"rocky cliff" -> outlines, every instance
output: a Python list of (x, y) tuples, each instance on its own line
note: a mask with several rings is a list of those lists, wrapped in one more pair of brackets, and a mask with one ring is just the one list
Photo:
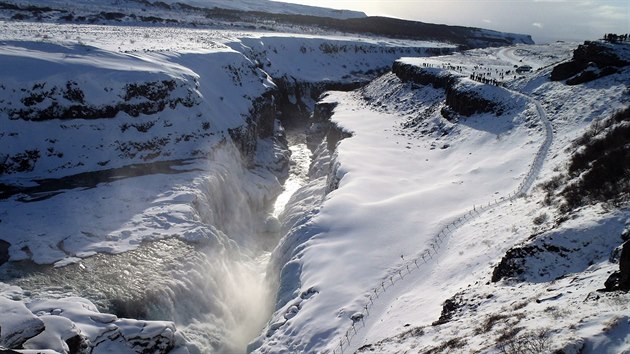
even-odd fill
[(451, 72), (437, 68), (425, 68), (396, 61), (392, 66), (392, 71), (402, 82), (409, 82), (420, 85), (430, 85), (436, 88), (444, 89), (446, 95), (445, 102), (449, 109), (443, 111), (443, 115), (448, 119), (452, 119), (452, 112), (465, 116), (469, 116), (479, 113), (492, 113), (497, 115), (501, 115), (504, 109), (501, 104), (492, 100), (485, 98), (482, 93), (477, 90), (472, 89), (471, 85), (462, 85), (462, 80), (464, 76), (454, 74)]

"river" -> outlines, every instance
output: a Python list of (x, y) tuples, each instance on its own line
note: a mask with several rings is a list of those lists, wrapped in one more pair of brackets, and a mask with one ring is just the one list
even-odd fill
[(221, 223), (211, 226), (220, 241), (192, 243), (173, 237), (144, 243), (134, 250), (119, 254), (99, 254), (62, 268), (34, 264), (30, 262), (9, 262), (0, 267), (0, 281), (20, 286), (31, 299), (59, 298), (78, 296), (89, 299), (103, 312), (113, 313), (120, 317), (153, 320), (169, 320), (175, 322), (178, 329), (190, 344), (188, 348), (191, 353), (244, 353), (248, 343), (258, 335), (268, 320), (274, 307), (275, 289), (270, 289), (266, 275), (271, 249), (261, 246), (260, 239), (279, 241), (279, 227), (269, 227), (270, 220), (279, 224), (276, 219), (282, 212), (293, 193), (307, 182), (311, 153), (307, 146), (303, 127), (292, 127), (286, 131), (291, 153), (288, 176), (281, 193), (267, 211), (262, 213), (254, 208), (234, 201), (248, 200), (235, 178), (242, 175), (239, 164), (220, 166), (213, 170), (220, 178), (209, 177), (200, 184), (201, 196), (207, 199), (196, 207), (209, 206), (210, 210), (199, 210), (200, 219), (206, 214), (223, 215)]

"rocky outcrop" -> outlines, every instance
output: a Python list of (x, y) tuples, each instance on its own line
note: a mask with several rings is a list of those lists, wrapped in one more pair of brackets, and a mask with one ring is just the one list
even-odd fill
[(541, 283), (554, 281), (572, 274), (583, 272), (594, 264), (604, 262), (610, 258), (610, 252), (617, 245), (622, 221), (613, 215), (596, 223), (588, 221), (583, 224), (573, 224), (569, 226), (565, 224), (559, 224), (546, 231), (530, 236), (524, 243), (514, 246), (508, 250), (493, 270), (491, 281), (496, 282), (503, 280), (508, 280), (514, 282), (522, 282)]
[[(498, 116), (502, 115), (504, 109), (497, 103), (486, 99), (474, 92), (459, 88), (456, 86), (446, 90), (446, 104), (455, 112), (466, 117), (479, 113), (492, 113)], [(449, 115), (443, 112), (443, 116), (448, 119)]]
[(617, 290), (626, 291), (630, 291), (630, 241), (626, 241), (621, 247), (621, 250), (618, 262), (619, 262), (619, 270), (612, 273), (606, 281), (605, 286), (606, 290), (611, 291)]
[(43, 332), (45, 328), (44, 322), (32, 313), (22, 302), (6, 299), (0, 296), (0, 352), (3, 352), (1, 348), (14, 349), (22, 349), (22, 345), (28, 340)]
[(507, 251), (497, 266), (494, 268), (491, 279), (492, 282), (497, 282), (503, 279), (510, 278), (517, 278), (527, 270), (527, 258), (536, 256), (540, 254), (550, 253), (559, 255), (559, 257), (564, 257), (570, 250), (560, 248), (556, 246), (542, 243), (542, 244), (516, 246)]
[(335, 151), (337, 143), (344, 139), (352, 136), (352, 134), (340, 128), (329, 120), (331, 118), (337, 103), (324, 102), (320, 102), (315, 105), (312, 117), (312, 121), (316, 124), (318, 124), (317, 132), (314, 131), (309, 138), (309, 140), (315, 143), (321, 142), (322, 138), (326, 143), (326, 147), (331, 153)]
[[(346, 91), (354, 90), (364, 84), (364, 82), (353, 82), (349, 83), (337, 82), (301, 82), (284, 77), (273, 80), (277, 88), (268, 92), (254, 100), (250, 114), (246, 119), (246, 125), (228, 130), (229, 134), (247, 161), (252, 164), (258, 138), (267, 138), (273, 136), (275, 120), (279, 119), (285, 126), (292, 126), (297, 121), (308, 121), (316, 105), (315, 103), (321, 94), (329, 90)], [(330, 116), (323, 117), (313, 119), (327, 122)], [(320, 117), (316, 112), (315, 116)]]
[(315, 123), (328, 122), (332, 116), (335, 108), (338, 104), (336, 103), (324, 102), (320, 102), (315, 105), (313, 112), (312, 119)]
[(459, 80), (457, 76), (448, 73), (447, 71), (435, 68), (425, 68), (414, 65), (404, 63), (400, 61), (395, 61), (392, 66), (392, 71), (402, 82), (411, 82), (420, 85), (426, 86), (430, 85), (436, 88), (448, 89), (456, 85)]
[[(130, 83), (124, 86), (122, 94), (115, 99), (119, 101), (108, 104), (98, 105), (86, 102), (84, 93), (75, 81), (67, 81), (65, 87), (50, 86), (45, 83), (36, 84), (20, 99), (21, 107), (10, 108), (6, 109), (6, 114), (12, 119), (20, 119), (32, 121), (42, 121), (56, 119), (64, 120), (71, 119), (91, 119), (112, 118), (122, 112), (136, 118), (141, 114), (149, 115), (158, 113), (169, 107), (173, 109), (180, 105), (191, 107), (199, 103), (199, 97), (195, 95), (193, 90), (186, 90), (186, 83), (173, 80), (152, 81), (154, 82)], [(178, 89), (186, 94), (178, 94), (174, 92)]]
[(576, 85), (592, 81), (601, 77), (617, 73), (619, 68), (630, 65), (630, 62), (622, 59), (616, 54), (612, 44), (607, 44), (596, 42), (587, 41), (574, 50), (573, 57), (570, 61), (559, 64), (553, 68), (550, 79), (553, 81), (559, 81), (566, 80), (567, 85)]
[[(329, 91), (350, 91), (358, 88), (366, 84), (370, 80), (351, 82), (336, 82), (332, 81), (312, 82), (302, 82), (286, 76), (274, 79), (278, 89), (275, 96), (279, 113), (279, 119), (285, 123), (289, 120), (294, 119), (308, 119), (313, 111), (317, 101), (324, 92)], [(374, 75), (379, 74), (376, 71)]]
[(10, 243), (0, 239), (0, 266), (5, 263), (10, 259), (9, 249), (10, 245)]
[(252, 165), (256, 151), (257, 138), (267, 138), (273, 136), (275, 122), (277, 114), (276, 95), (276, 91), (269, 91), (253, 101), (249, 116), (245, 118), (245, 124), (235, 128), (228, 129), (228, 133), (241, 153), (244, 159), (248, 165)]
[(489, 100), (483, 97), (478, 93), (468, 89), (466, 86), (460, 84), (462, 77), (438, 68), (426, 68), (397, 61), (392, 65), (392, 72), (402, 81), (426, 86), (430, 85), (435, 88), (444, 89), (446, 94), (446, 104), (449, 108), (442, 111), (443, 116), (449, 120), (454, 119), (454, 113), (465, 116), (469, 116), (479, 113), (492, 113), (497, 115), (501, 115), (504, 109), (499, 103)]
[[(20, 302), (11, 304), (11, 309), (21, 309), (23, 318), (30, 318), (36, 325), (24, 324), (17, 326), (25, 333), (29, 333), (28, 337), (18, 345), (14, 343), (9, 348), (20, 349), (24, 348), (33, 350), (50, 349), (56, 352), (84, 354), (96, 352), (120, 352), (165, 354), (172, 350), (176, 345), (175, 325), (171, 322), (161, 321), (145, 321), (119, 318), (115, 315), (100, 313), (94, 304), (85, 299), (77, 298), (65, 298), (56, 300), (39, 300), (25, 305)], [(0, 318), (0, 324), (4, 319)]]

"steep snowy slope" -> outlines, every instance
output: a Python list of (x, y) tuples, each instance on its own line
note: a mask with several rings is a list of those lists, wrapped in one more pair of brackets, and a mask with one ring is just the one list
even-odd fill
[[(562, 169), (573, 152), (565, 147), (593, 123), (628, 105), (628, 66), (613, 74), (579, 86), (549, 80), (553, 64), (567, 59), (576, 45), (557, 44), (475, 51), (430, 59), (401, 59), (396, 75), (387, 74), (355, 93), (329, 93), (322, 103), (333, 108), (331, 120), (350, 135), (336, 147), (332, 174), (322, 183), (335, 187), (321, 204), (308, 206), (296, 199), (296, 209), (310, 211), (290, 232), (274, 255), (283, 260), (277, 311), (257, 345), (259, 353), (304, 352), (486, 352), (529, 353), (559, 350), (564, 352), (617, 353), (629, 350), (627, 293), (600, 293), (609, 274), (620, 266), (608, 260), (610, 253), (622, 242), (621, 236), (630, 216), (626, 205), (588, 205), (568, 216), (543, 202), (544, 192), (531, 186), (547, 180)], [(524, 271), (524, 279), (498, 281), (492, 277), (503, 257), (525, 258), (516, 271)], [(512, 72), (523, 60), (539, 70), (523, 75)], [(625, 57), (625, 46), (618, 46), (616, 52)], [(506, 254), (510, 247), (534, 239)]]

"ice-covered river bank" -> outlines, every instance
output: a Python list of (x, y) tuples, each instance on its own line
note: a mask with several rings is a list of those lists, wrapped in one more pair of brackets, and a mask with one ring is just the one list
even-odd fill
[[(271, 249), (281, 237), (278, 218), (293, 193), (308, 181), (310, 153), (306, 145), (304, 131), (293, 127), (287, 134), (291, 154), (289, 173), (283, 189), (273, 204), (264, 201), (273, 193), (272, 183), (259, 180), (260, 169), (249, 171), (244, 168), (237, 152), (226, 146), (225, 158), (213, 161), (207, 176), (197, 177), (188, 195), (180, 195), (179, 200), (186, 203), (202, 227), (213, 235), (195, 240), (172, 238), (143, 242), (137, 249), (117, 254), (97, 254), (65, 267), (38, 265), (28, 261), (6, 263), (0, 269), (0, 281), (20, 287), (28, 299), (80, 297), (90, 300), (103, 312), (113, 313), (121, 318), (173, 321), (185, 339), (191, 352), (205, 352), (227, 353), (244, 352), (248, 342), (257, 336), (272, 312), (275, 289), (270, 288), (266, 279), (274, 277), (266, 274)], [(164, 228), (177, 227), (177, 215), (161, 213)], [(100, 189), (117, 188), (116, 181)], [(267, 194), (255, 193), (259, 188), (268, 188)]]

